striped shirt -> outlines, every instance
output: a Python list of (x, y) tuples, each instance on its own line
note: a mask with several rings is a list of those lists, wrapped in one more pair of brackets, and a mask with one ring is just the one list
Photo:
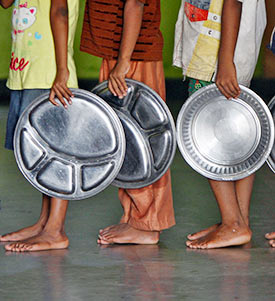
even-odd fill
[[(119, 51), (120, 44), (123, 27), (123, 13), (125, 2), (125, 0), (87, 0), (86, 3), (84, 19), (82, 32), (80, 50), (93, 55), (107, 59), (117, 59)], [(160, 0), (138, 0), (144, 4), (143, 18), (139, 36), (132, 54), (132, 60), (139, 61), (158, 61), (162, 59), (163, 38), (160, 29), (160, 21), (161, 17), (160, 8)]]

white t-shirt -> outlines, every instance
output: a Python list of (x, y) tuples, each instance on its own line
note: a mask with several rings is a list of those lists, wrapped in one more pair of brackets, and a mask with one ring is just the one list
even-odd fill
[[(223, 2), (222, 0), (182, 0), (175, 31), (175, 43), (174, 48), (173, 65), (180, 67), (183, 71), (183, 75), (194, 78), (207, 81), (214, 80), (217, 66), (217, 60), (220, 41), (221, 21), (221, 17)], [(238, 0), (243, 3), (241, 20), (237, 44), (236, 46), (234, 60), (237, 70), (238, 83), (249, 86), (251, 80), (254, 72), (261, 44), (263, 34), (266, 24), (265, 0)]]

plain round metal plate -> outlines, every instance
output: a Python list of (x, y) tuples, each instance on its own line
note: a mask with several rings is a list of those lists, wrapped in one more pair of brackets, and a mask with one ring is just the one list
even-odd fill
[(261, 98), (248, 88), (241, 86), (241, 93), (238, 99), (228, 100), (221, 94), (215, 84), (213, 84), (201, 89), (188, 98), (186, 102), (181, 109), (177, 119), (177, 140), (179, 148), (186, 162), (194, 169), (205, 177), (216, 180), (229, 181), (241, 179), (248, 176), (253, 173), (263, 165), (270, 153), (273, 144), (274, 136), (274, 127), (272, 117), (268, 108)]
[[(269, 157), (268, 156), (267, 162), (272, 171), (275, 173), (275, 144), (274, 142), (272, 150)], [(268, 105), (269, 108), (273, 117), (273, 121), (275, 125), (275, 95), (271, 100)]]
[(108, 88), (107, 82), (104, 82), (95, 87), (92, 92), (98, 95), (111, 105), (121, 120), (124, 130), (126, 138), (126, 149), (125, 160), (119, 173), (113, 183), (116, 186), (124, 188), (139, 188), (150, 185), (159, 179), (168, 169), (173, 159), (176, 148), (176, 138), (174, 121), (170, 112), (165, 103), (158, 94), (146, 85), (140, 82), (126, 78), (128, 89), (127, 95), (122, 100), (112, 95)]
[(38, 98), (28, 106), (19, 119), (16, 129), (14, 140), (16, 161), (22, 173), (31, 184), (43, 193), (51, 196), (69, 200), (76, 200), (90, 197), (100, 192), (112, 182), (121, 168), (124, 158), (126, 145), (124, 132), (119, 119), (111, 107), (95, 94), (79, 89), (72, 89), (74, 96), (72, 105), (65, 109), (61, 104), (58, 108), (49, 102), (49, 93), (45, 94)]

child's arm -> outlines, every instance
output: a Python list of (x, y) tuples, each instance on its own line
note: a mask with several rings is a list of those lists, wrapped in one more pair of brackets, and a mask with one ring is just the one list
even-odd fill
[(3, 8), (7, 8), (11, 6), (13, 4), (14, 0), (0, 0), (0, 4)]
[(240, 93), (240, 89), (238, 84), (237, 79), (236, 69), (233, 61), (234, 57), (235, 48), (237, 41), (240, 23), (242, 7), (242, 3), (237, 0), (224, 0), (223, 10), (222, 15), (222, 21), (221, 40), (219, 52), (218, 57), (218, 67), (216, 79), (216, 84), (220, 91), (229, 99), (238, 97)]
[(123, 24), (123, 30), (119, 53), (117, 63), (113, 70), (110, 73), (108, 85), (109, 88), (112, 93), (120, 98), (121, 98), (127, 94), (127, 86), (125, 81), (125, 77), (130, 67), (130, 62), (133, 50), (134, 50), (140, 31), (143, 15), (143, 8), (144, 4), (138, 0), (126, 0), (125, 2)]
[(72, 93), (67, 86), (67, 82), (69, 78), (69, 71), (67, 65), (67, 61), (68, 29), (68, 11), (67, 0), (51, 0), (50, 19), (54, 42), (55, 46), (56, 66), (57, 68), (56, 77), (51, 90), (49, 99), (54, 105), (58, 106), (58, 104), (54, 98), (57, 97), (63, 105), (65, 107), (67, 107), (67, 104), (63, 98), (63, 97), (71, 104)]

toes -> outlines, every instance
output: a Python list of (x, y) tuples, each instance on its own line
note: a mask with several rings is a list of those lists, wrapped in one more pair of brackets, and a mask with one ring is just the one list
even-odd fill
[(32, 245), (24, 243), (11, 243), (13, 244), (9, 244), (5, 246), (5, 250), (7, 251), (16, 252), (24, 252), (30, 250), (32, 247)]
[(208, 248), (207, 244), (201, 244), (200, 246), (199, 244), (199, 249), (207, 249)]
[(111, 244), (111, 243), (103, 239), (99, 239), (98, 238), (97, 243), (103, 245), (107, 245)]
[(186, 243), (187, 247), (194, 249), (198, 248), (197, 247), (197, 246), (194, 242), (188, 241)]
[(269, 232), (271, 233), (267, 233), (265, 234), (265, 238), (270, 239), (275, 239), (275, 232)]
[(8, 235), (5, 234), (5, 235), (0, 236), (0, 242), (5, 242), (10, 241), (8, 239)]
[(4, 247), (6, 251), (11, 251), (13, 249), (13, 245), (15, 244), (7, 244), (9, 245), (5, 245)]
[(195, 234), (190, 234), (186, 236), (188, 237), (187, 238), (190, 240), (194, 239), (193, 236)]
[(112, 225), (110, 226), (109, 226), (103, 229), (101, 229), (101, 233), (107, 232), (114, 228), (116, 226)]
[(190, 247), (188, 246), (190, 246), (192, 242), (190, 241), (186, 241), (186, 246)]
[(98, 240), (97, 240), (99, 244), (111, 244), (114, 242), (111, 240), (112, 239), (107, 236), (106, 237), (101, 235), (98, 235)]
[(99, 237), (105, 240), (109, 240), (114, 238), (116, 236), (111, 232), (106, 232), (108, 233), (103, 233), (99, 235)]

